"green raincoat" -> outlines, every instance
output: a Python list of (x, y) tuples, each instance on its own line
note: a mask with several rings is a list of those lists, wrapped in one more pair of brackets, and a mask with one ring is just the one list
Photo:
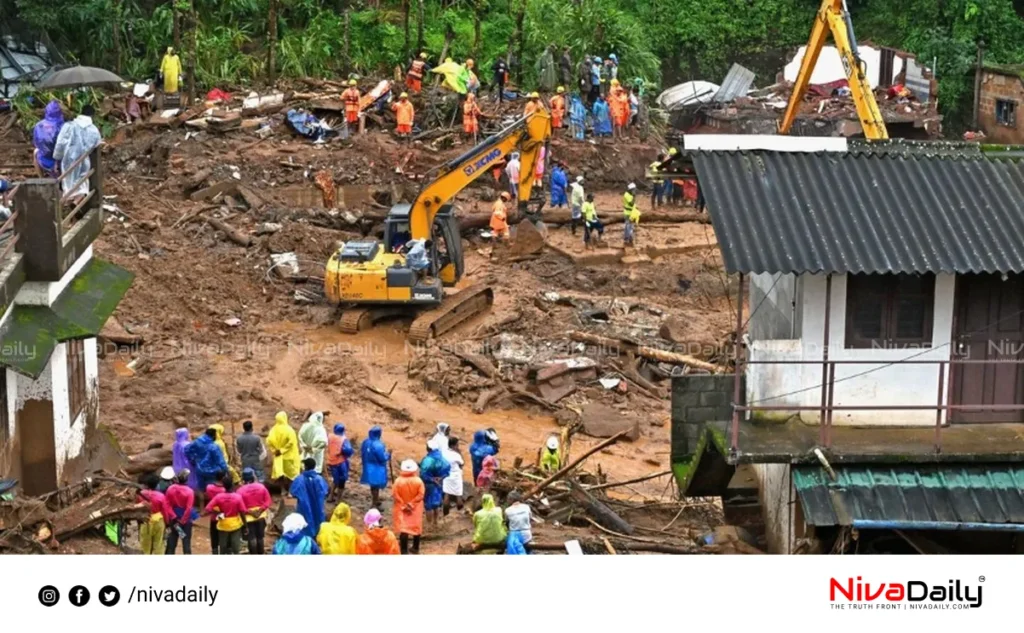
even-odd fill
[(496, 506), (492, 495), (484, 494), (481, 499), (481, 508), (473, 516), (474, 529), (473, 542), (479, 545), (500, 545), (504, 543), (507, 535), (502, 510)]

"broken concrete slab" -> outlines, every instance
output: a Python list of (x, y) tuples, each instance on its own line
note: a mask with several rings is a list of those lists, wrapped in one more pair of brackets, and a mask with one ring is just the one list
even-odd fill
[(625, 430), (626, 434), (623, 438), (629, 441), (636, 441), (640, 436), (639, 422), (625, 418), (618, 410), (596, 402), (585, 405), (581, 410), (582, 432), (593, 437), (604, 438), (612, 437)]

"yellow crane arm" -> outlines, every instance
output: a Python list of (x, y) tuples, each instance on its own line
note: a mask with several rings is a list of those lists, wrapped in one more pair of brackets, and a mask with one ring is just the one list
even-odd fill
[(419, 193), (410, 210), (410, 232), (413, 239), (429, 239), (435, 216), (442, 206), (447, 203), (471, 183), (488, 171), (493, 164), (500, 161), (513, 151), (520, 150), (520, 166), (519, 207), (524, 208), (532, 190), (534, 169), (542, 148), (551, 136), (552, 127), (549, 113), (542, 108), (485, 140), (464, 154), (441, 166), (436, 176)]
[(823, 0), (817, 13), (796, 82), (780, 127), (780, 133), (788, 135), (795, 120), (804, 96), (809, 86), (812, 73), (830, 31), (841, 58), (858, 115), (866, 138), (871, 139), (888, 139), (888, 133), (865, 71), (865, 66), (859, 57), (855, 38), (844, 0)]

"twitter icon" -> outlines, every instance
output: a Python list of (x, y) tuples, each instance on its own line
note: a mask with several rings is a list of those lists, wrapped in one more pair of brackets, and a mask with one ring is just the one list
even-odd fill
[(99, 593), (99, 600), (104, 606), (111, 607), (117, 605), (120, 599), (120, 594), (118, 589), (112, 585), (107, 585), (102, 588)]

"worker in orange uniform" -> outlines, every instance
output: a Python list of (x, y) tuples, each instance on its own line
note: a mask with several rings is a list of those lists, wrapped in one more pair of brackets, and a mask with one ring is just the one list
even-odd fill
[(429, 69), (427, 63), (428, 56), (426, 52), (421, 52), (418, 59), (412, 61), (406, 76), (406, 85), (407, 89), (415, 93), (420, 93), (422, 86), (422, 79)]
[(551, 109), (553, 129), (559, 129), (563, 127), (562, 123), (566, 110), (566, 99), (564, 95), (565, 89), (562, 85), (557, 88), (557, 94), (551, 100)]
[(475, 145), (479, 129), (479, 125), (478, 118), (483, 114), (473, 93), (468, 93), (463, 108), (463, 130), (467, 137), (471, 138)]
[(628, 123), (630, 113), (628, 93), (622, 87), (617, 79), (612, 79), (608, 99), (613, 126), (614, 136), (621, 137), (624, 133), (625, 128)]
[(403, 91), (400, 96), (398, 103), (392, 104), (391, 108), (396, 113), (397, 119), (397, 125), (396, 132), (398, 136), (405, 137), (411, 134), (415, 111), (413, 105), (409, 100), (409, 95)]
[[(402, 462), (400, 466), (401, 473), (398, 480), (393, 483), (393, 523), (398, 533), (401, 554), (419, 554), (419, 548), (423, 527), (425, 485), (418, 473), (418, 466), (414, 460), (408, 459)], [(410, 536), (412, 540), (412, 548), (409, 544)]]
[(493, 208), (492, 215), (490, 221), (490, 227), (494, 234), (496, 240), (507, 240), (510, 236), (510, 232), (507, 220), (507, 211), (506, 202), (511, 201), (511, 194), (508, 192), (503, 192), (495, 202)]
[(526, 105), (524, 111), (524, 118), (543, 108), (543, 106), (540, 101), (540, 95), (536, 92), (532, 92), (529, 96), (529, 100)]
[(357, 126), (359, 120), (360, 108), (361, 94), (357, 86), (357, 82), (354, 78), (349, 81), (349, 87), (341, 94), (344, 104), (346, 125), (350, 131)]

